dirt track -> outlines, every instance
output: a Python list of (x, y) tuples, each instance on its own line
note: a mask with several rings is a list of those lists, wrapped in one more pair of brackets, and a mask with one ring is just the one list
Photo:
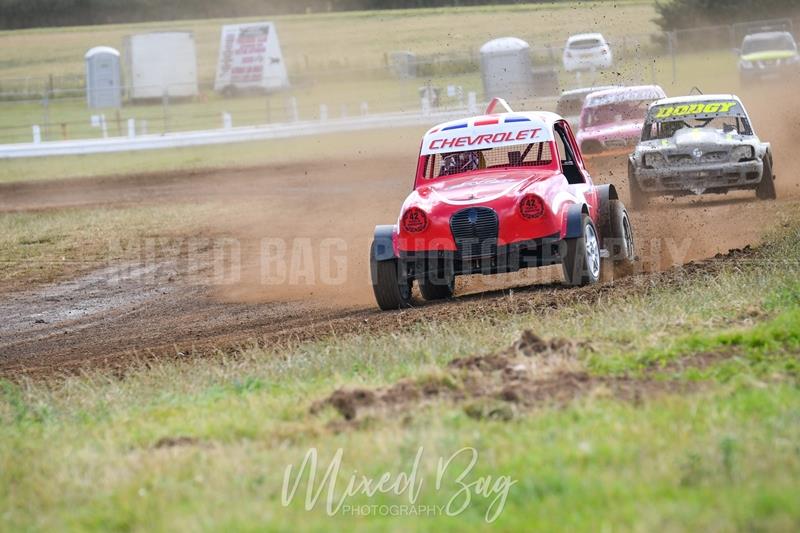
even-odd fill
[[(506, 305), (502, 289), (518, 286), (516, 305), (556, 306), (575, 297), (584, 298), (610, 290), (629, 291), (632, 281), (601, 288), (569, 290), (552, 283), (559, 275), (553, 269), (494, 279), (465, 281), (460, 292), (474, 295), (448, 303), (427, 306), (421, 312), (381, 313), (374, 310), (367, 270), (368, 243), (374, 224), (394, 222), (398, 207), (409, 190), (414, 156), (404, 152), (393, 157), (377, 159), (346, 153), (340, 161), (220, 171), (84, 179), (0, 186), (0, 212), (44, 210), (70, 207), (135, 205), (219, 200), (241, 206), (236, 217), (214, 221), (215, 238), (232, 240), (240, 245), (241, 276), (214, 282), (211, 255), (191, 268), (177, 256), (152, 264), (117, 265), (48, 287), (6, 292), (0, 308), (0, 374), (48, 374), (105, 364), (124, 366), (134, 352), (144, 356), (228, 349), (257, 342), (267, 344), (314, 338), (331, 332), (382, 331), (424, 318), (451, 317), (480, 312), (484, 306)], [(760, 134), (773, 142), (780, 201), (763, 203), (744, 193), (700, 200), (659, 201), (647, 212), (631, 214), (643, 270), (659, 270), (758, 242), (765, 229), (776, 223), (782, 211), (796, 208), (800, 171), (792, 157), (800, 127), (797, 120), (788, 121), (770, 106), (750, 105)], [(264, 284), (260, 246), (263, 238), (282, 239), (290, 251), (297, 244), (305, 274), (292, 283)], [(596, 182), (613, 182), (625, 193), (623, 159), (591, 169)], [(343, 265), (345, 274), (325, 284), (323, 278)]]

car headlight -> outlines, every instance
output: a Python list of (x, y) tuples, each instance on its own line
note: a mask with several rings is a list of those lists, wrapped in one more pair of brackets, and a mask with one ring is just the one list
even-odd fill
[(749, 61), (742, 60), (741, 62), (740, 60), (740, 67), (744, 69), (749, 69), (753, 68), (753, 62)]
[(659, 153), (648, 153), (643, 156), (643, 163), (645, 167), (654, 168), (660, 168), (666, 166), (666, 161), (663, 155)]
[(738, 161), (747, 160), (753, 159), (754, 155), (754, 150), (752, 146), (738, 146), (733, 149), (731, 153), (731, 157), (734, 161)]

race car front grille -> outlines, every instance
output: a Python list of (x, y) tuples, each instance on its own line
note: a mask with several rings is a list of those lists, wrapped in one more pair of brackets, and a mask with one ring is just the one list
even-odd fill
[(705, 163), (712, 163), (728, 161), (729, 157), (729, 152), (725, 151), (715, 151), (711, 152), (707, 152), (701, 157), (701, 161)]
[(676, 154), (678, 155), (669, 156), (669, 162), (672, 164), (682, 165), (687, 164), (692, 164), (693, 160), (692, 156), (687, 154)]
[(497, 251), (497, 241), (499, 228), (498, 217), (494, 210), (484, 207), (472, 207), (456, 212), (451, 218), (450, 225), (452, 234), (457, 248), (457, 255), (462, 259), (468, 259), (495, 255)]
[(710, 164), (724, 162), (728, 161), (729, 157), (729, 151), (712, 151), (704, 153), (698, 158), (691, 154), (678, 154), (669, 156), (669, 162), (674, 165), (681, 166), (689, 166), (699, 164)]

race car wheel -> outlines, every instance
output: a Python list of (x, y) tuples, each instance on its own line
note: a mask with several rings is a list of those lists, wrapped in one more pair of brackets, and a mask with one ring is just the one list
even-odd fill
[(428, 301), (452, 298), (455, 288), (455, 277), (454, 273), (445, 271), (430, 272), (423, 276), (419, 281), (419, 289), (424, 299)]
[(632, 165), (629, 160), (628, 165), (628, 180), (630, 201), (630, 205), (633, 210), (641, 210), (646, 206), (647, 200), (645, 193), (641, 190), (635, 177), (635, 173)]
[(600, 278), (601, 266), (600, 243), (596, 229), (590, 217), (584, 214), (581, 218), (582, 236), (564, 240), (566, 247), (562, 260), (562, 267), (565, 281), (568, 285), (581, 286), (598, 282)]
[(756, 195), (758, 199), (764, 200), (775, 199), (776, 197), (776, 193), (771, 165), (771, 159), (768, 155), (764, 160), (763, 177), (756, 189)]
[(631, 273), (635, 260), (635, 249), (633, 235), (628, 214), (621, 200), (609, 200), (609, 218), (607, 232), (603, 239), (603, 246), (608, 252), (609, 256), (604, 258), (601, 270), (603, 280), (608, 281)]
[(406, 277), (401, 264), (395, 259), (376, 261), (372, 253), (371, 268), (373, 291), (378, 305), (381, 310), (394, 310), (411, 306), (412, 285), (413, 280)]

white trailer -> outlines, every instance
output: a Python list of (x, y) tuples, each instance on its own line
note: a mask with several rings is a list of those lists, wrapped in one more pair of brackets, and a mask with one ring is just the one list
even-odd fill
[(221, 33), (220, 51), (215, 86), (216, 91), (230, 93), (240, 90), (253, 90), (272, 91), (289, 87), (288, 75), (275, 26), (272, 22), (229, 25), (223, 26)]
[(129, 36), (125, 40), (125, 57), (126, 71), (129, 88), (129, 97), (133, 100), (155, 99), (165, 97), (192, 97), (198, 94), (197, 62), (194, 35), (190, 32), (156, 32)]

